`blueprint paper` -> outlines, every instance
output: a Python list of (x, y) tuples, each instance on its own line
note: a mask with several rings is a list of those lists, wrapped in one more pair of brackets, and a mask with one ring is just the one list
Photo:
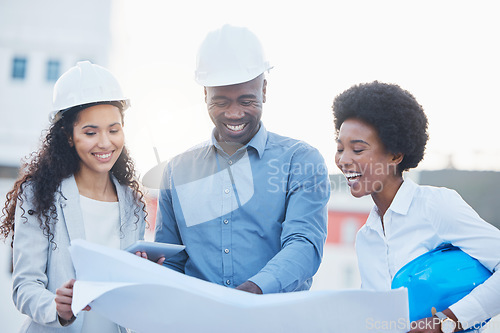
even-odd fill
[(241, 333), (268, 332), (344, 332), (348, 333), (365, 332), (406, 332), (408, 328), (408, 306), (406, 289), (379, 292), (356, 290), (301, 291), (292, 293), (257, 295), (236, 290), (184, 275), (129, 253), (104, 247), (81, 240), (74, 240), (70, 249), (76, 272), (77, 281), (74, 286), (72, 310), (77, 315), (88, 303), (95, 311), (121, 325), (141, 333), (168, 332), (237, 332)]

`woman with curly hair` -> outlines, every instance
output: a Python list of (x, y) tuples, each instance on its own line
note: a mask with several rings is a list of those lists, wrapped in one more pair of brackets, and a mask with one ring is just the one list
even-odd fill
[(13, 299), (17, 308), (28, 317), (21, 328), (21, 332), (117, 332), (125, 330), (116, 324), (90, 311), (75, 317), (71, 310), (72, 295), (75, 273), (68, 249), (72, 239), (83, 239), (114, 248), (122, 249), (144, 237), (146, 212), (143, 194), (135, 177), (134, 164), (124, 144), (123, 113), (129, 102), (123, 97), (120, 86), (112, 74), (104, 68), (86, 61), (77, 64), (60, 77), (54, 88), (54, 107), (57, 111), (39, 150), (22, 166), (20, 177), (8, 194), (0, 229), (3, 237), (7, 238), (12, 234), (13, 256)]
[(478, 214), (454, 191), (449, 189), (418, 185), (408, 178), (403, 177), (403, 172), (416, 167), (423, 158), (428, 137), (427, 128), (427, 118), (422, 108), (412, 95), (398, 86), (376, 82), (353, 86), (336, 97), (333, 104), (333, 110), (337, 139), (336, 164), (346, 177), (352, 195), (356, 197), (370, 195), (375, 204), (365, 224), (358, 232), (356, 239), (356, 248), (363, 289), (390, 290), (393, 277), (405, 265), (421, 255), (436, 248), (443, 243), (451, 244), (476, 259), (493, 274), (481, 285), (472, 290), (469, 294), (435, 315), (429, 310), (429, 317), (419, 319), (411, 323), (412, 332), (451, 332), (468, 328), (500, 313), (500, 231), (480, 218)]

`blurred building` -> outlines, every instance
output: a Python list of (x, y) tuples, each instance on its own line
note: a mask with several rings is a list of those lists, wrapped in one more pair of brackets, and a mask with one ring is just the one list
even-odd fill
[(12, 172), (9, 168), (18, 166), (21, 159), (37, 148), (41, 133), (48, 125), (48, 117), (51, 107), (52, 92), (54, 83), (61, 74), (80, 60), (89, 60), (107, 67), (111, 44), (111, 0), (47, 0), (43, 1), (29, 0), (0, 0), (0, 176), (10, 176)]

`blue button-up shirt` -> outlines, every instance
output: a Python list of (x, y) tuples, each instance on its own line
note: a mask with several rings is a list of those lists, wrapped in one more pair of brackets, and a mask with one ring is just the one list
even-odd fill
[(164, 262), (166, 266), (191, 276), (234, 288), (248, 280), (258, 285), (264, 293), (286, 292), (309, 289), (314, 275), (320, 264), (327, 231), (327, 204), (330, 194), (330, 187), (327, 169), (320, 153), (306, 143), (268, 132), (261, 123), (261, 128), (248, 144), (230, 156), (223, 151), (212, 134), (212, 140), (196, 147), (172, 159), (165, 169), (159, 196), (155, 241), (186, 245), (186, 250)]

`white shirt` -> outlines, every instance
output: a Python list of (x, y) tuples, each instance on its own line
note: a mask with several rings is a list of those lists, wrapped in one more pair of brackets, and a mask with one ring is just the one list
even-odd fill
[[(80, 204), (82, 212), (85, 230), (85, 234), (86, 240), (95, 243), (120, 250), (120, 225), (119, 202), (106, 202), (96, 200), (80, 195)], [(84, 321), (82, 328), (82, 332), (97, 333), (103, 333), (118, 332), (118, 326), (108, 319), (91, 310), (85, 313)]]
[(116, 249), (120, 249), (120, 227), (119, 204), (118, 202), (108, 202), (96, 200), (80, 195), (80, 204), (82, 212), (85, 230), (85, 236), (87, 241)]
[(390, 290), (393, 277), (405, 264), (445, 242), (453, 244), (482, 263), (486, 268), (495, 273), (481, 285), (477, 287), (468, 295), (450, 307), (461, 323), (472, 325), (494, 316), (500, 313), (500, 256), (500, 230), (481, 219), (477, 213), (453, 190), (428, 186), (419, 186), (409, 179), (405, 179), (383, 218), (385, 233), (376, 205), (372, 210), (365, 224), (358, 232), (356, 239), (356, 248), (363, 289), (380, 290)]

